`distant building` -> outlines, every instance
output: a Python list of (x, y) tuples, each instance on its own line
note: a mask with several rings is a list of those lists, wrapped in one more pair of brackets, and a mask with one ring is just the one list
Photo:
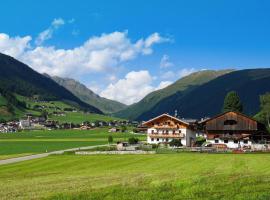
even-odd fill
[(192, 145), (195, 141), (196, 137), (196, 133), (195, 133), (193, 124), (182, 120), (176, 117), (172, 116), (168, 114), (163, 114), (159, 116), (158, 116), (143, 123), (142, 126), (146, 126), (147, 128), (147, 142), (151, 144), (166, 143), (167, 143), (175, 139), (181, 140), (182, 145), (187, 146), (192, 146)]
[(114, 128), (112, 128), (107, 131), (112, 133), (115, 132), (120, 132), (120, 129), (116, 127), (112, 127)]
[(132, 145), (127, 142), (118, 142), (116, 147), (118, 151), (135, 151), (139, 149), (139, 145)]
[(264, 131), (264, 126), (255, 120), (241, 113), (235, 112), (226, 112), (209, 119), (202, 121), (201, 124), (206, 135), (207, 142), (214, 145), (225, 145), (229, 148), (236, 148), (251, 147), (252, 143), (257, 143), (259, 139), (268, 140), (270, 135), (266, 135)]
[(22, 129), (27, 129), (31, 128), (31, 122), (28, 118), (27, 120), (20, 120), (19, 123), (19, 128)]

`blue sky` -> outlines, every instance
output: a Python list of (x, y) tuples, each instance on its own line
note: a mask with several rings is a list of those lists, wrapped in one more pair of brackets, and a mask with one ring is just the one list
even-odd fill
[[(238, 69), (264, 67), (270, 66), (270, 1), (264, 0), (206, 0), (202, 1), (198, 0), (144, 1), (139, 0), (133, 1), (86, 1), (81, 0), (73, 1), (58, 1), (48, 0), (44, 2), (31, 0), (17, 1), (10, 0), (1, 2), (0, 22), (0, 33), (5, 34), (0, 37), (0, 51), (11, 55), (25, 62), (39, 72), (45, 72), (50, 74), (75, 78), (103, 96), (129, 104), (136, 102), (148, 93), (164, 86), (191, 72), (204, 69), (215, 69), (234, 68)], [(83, 58), (79, 59), (69, 52), (81, 47), (90, 39), (92, 44), (79, 50)], [(147, 38), (156, 40), (147, 47)], [(128, 58), (122, 59), (122, 55), (132, 51)], [(120, 50), (119, 54), (113, 56), (108, 54)], [(142, 46), (138, 48), (138, 42), (143, 39)], [(93, 43), (93, 36), (99, 41)], [(120, 45), (126, 46), (119, 50)], [(106, 46), (102, 45), (106, 39)], [(102, 54), (95, 53), (102, 50)], [(104, 53), (107, 48), (111, 50)], [(143, 91), (138, 93), (138, 88)], [(44, 37), (40, 37), (42, 32)], [(124, 88), (124, 92), (120, 90)]]

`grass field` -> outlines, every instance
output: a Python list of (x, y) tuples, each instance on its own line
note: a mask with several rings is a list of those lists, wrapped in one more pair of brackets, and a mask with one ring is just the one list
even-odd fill
[[(103, 144), (107, 144), (107, 139), (109, 134), (107, 128), (100, 128), (102, 129), (88, 130), (65, 130), (43, 131), (39, 131), (23, 132), (10, 134), (0, 134), (0, 159), (4, 159), (12, 157), (16, 157), (26, 154), (31, 154), (48, 152), (57, 150), (61, 150), (78, 147), (86, 146), (90, 146)], [(117, 142), (119, 140), (124, 140), (132, 135), (129, 133), (113, 133), (114, 142)], [(145, 140), (145, 136), (139, 136), (141, 140)]]
[(270, 154), (245, 154), (241, 155), (231, 154), (209, 154), (181, 153), (176, 154), (136, 155), (102, 155), (86, 156), (70, 155), (50, 156), (46, 158), (19, 163), (10, 165), (0, 166), (0, 189), (1, 199), (101, 199), (133, 199), (208, 199), (262, 199), (270, 199)]

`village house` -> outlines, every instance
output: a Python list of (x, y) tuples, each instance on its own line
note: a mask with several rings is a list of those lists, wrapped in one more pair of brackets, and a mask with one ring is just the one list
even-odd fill
[(151, 144), (166, 143), (168, 143), (174, 139), (182, 140), (181, 141), (182, 145), (185, 146), (193, 146), (191, 145), (195, 142), (196, 136), (196, 132), (195, 134), (193, 123), (188, 122), (175, 117), (168, 114), (163, 114), (161, 115), (143, 123), (141, 125), (147, 127), (147, 142)]
[(206, 135), (206, 142), (212, 144), (213, 146), (218, 145), (222, 145), (225, 147), (234, 149), (237, 148), (251, 148), (252, 143), (259, 143), (258, 139), (263, 139), (265, 135), (264, 126), (255, 120), (241, 113), (235, 112), (230, 111), (216, 116), (212, 118), (202, 121), (201, 124)]

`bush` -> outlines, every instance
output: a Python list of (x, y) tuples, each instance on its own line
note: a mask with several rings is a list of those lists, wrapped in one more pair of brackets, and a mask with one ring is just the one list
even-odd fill
[(168, 143), (170, 144), (168, 145), (178, 147), (183, 146), (181, 142), (181, 139), (177, 140), (179, 139), (174, 139)]
[(113, 138), (112, 135), (109, 135), (108, 138), (108, 142), (109, 144), (113, 142)]
[(138, 138), (132, 137), (128, 139), (129, 144), (137, 144), (139, 140)]
[(205, 143), (206, 139), (204, 137), (200, 136), (196, 138), (195, 145), (197, 146), (201, 146)]

